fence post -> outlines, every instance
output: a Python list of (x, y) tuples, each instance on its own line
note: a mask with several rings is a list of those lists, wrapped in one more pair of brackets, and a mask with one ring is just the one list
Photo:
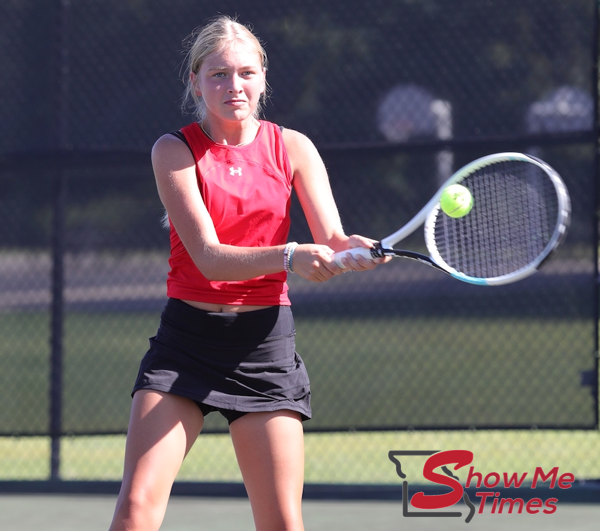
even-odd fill
[(594, 11), (593, 69), (592, 78), (592, 84), (594, 107), (594, 113), (593, 130), (596, 141), (594, 157), (594, 207), (595, 217), (593, 225), (594, 243), (594, 252), (595, 276), (594, 311), (595, 341), (594, 354), (595, 358), (594, 375), (595, 388), (593, 385), (595, 409), (596, 429), (600, 426), (599, 391), (600, 387), (598, 379), (600, 364), (600, 285), (599, 262), (599, 251), (598, 246), (600, 242), (599, 228), (600, 220), (600, 103), (600, 69), (598, 63), (600, 59), (600, 2), (596, 1)]
[(58, 69), (58, 76), (56, 88), (56, 121), (58, 161), (54, 175), (52, 245), (52, 293), (50, 387), (50, 433), (51, 441), (50, 464), (50, 480), (60, 480), (61, 443), (62, 425), (62, 388), (64, 313), (64, 265), (65, 243), (65, 215), (67, 196), (67, 175), (64, 169), (64, 153), (69, 148), (67, 107), (68, 103), (69, 77), (68, 21), (70, 0), (57, 0), (57, 35), (56, 58)]
[(64, 248), (65, 244), (64, 223), (66, 200), (66, 177), (64, 171), (57, 169), (54, 178), (53, 206), (52, 249), (52, 292), (51, 315), (51, 349), (50, 372), (50, 429), (51, 443), (50, 466), (50, 480), (60, 480), (60, 447), (62, 427), (62, 385), (63, 351), (64, 284)]

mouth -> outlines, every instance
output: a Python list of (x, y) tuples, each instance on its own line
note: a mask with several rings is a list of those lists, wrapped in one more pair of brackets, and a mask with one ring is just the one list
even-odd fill
[(226, 100), (224, 103), (227, 105), (239, 106), (245, 104), (246, 102), (245, 100), (241, 99), (232, 99), (230, 100)]

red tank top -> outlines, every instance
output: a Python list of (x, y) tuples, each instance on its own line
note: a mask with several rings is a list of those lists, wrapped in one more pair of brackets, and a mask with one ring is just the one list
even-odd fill
[[(220, 243), (245, 247), (262, 247), (280, 245), (286, 243), (289, 231), (292, 182), (292, 171), (279, 127), (267, 121), (261, 121), (261, 126), (254, 141), (244, 146), (233, 146), (217, 144), (206, 136), (197, 123), (192, 123), (181, 130), (189, 144), (196, 162), (196, 173), (201, 194), (215, 227)], [(171, 223), (170, 233), (171, 253), (169, 260), (170, 270), (167, 280), (167, 295), (172, 298), (219, 304), (244, 305), (290, 305), (285, 271), (242, 281), (208, 281), (193, 262)]]

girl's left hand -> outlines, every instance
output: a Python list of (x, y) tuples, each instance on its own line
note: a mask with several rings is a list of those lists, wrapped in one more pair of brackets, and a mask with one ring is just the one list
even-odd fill
[[(341, 259), (341, 261), (346, 268), (342, 272), (355, 271), (362, 271), (374, 269), (376, 267), (381, 264), (389, 262), (392, 258), (391, 256), (383, 257), (370, 260), (360, 256), (356, 257), (347, 256)], [(359, 235), (351, 235), (347, 241), (347, 249), (358, 247), (371, 248), (377, 241)]]

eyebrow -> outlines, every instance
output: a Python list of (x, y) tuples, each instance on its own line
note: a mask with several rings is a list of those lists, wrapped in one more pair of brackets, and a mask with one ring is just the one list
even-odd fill
[[(209, 71), (219, 71), (228, 70), (229, 68), (225, 66), (221, 66), (217, 65), (217, 66), (210, 67), (206, 70)], [(248, 66), (243, 66), (238, 69), (242, 70), (255, 69), (258, 67), (250, 65), (246, 65)]]

